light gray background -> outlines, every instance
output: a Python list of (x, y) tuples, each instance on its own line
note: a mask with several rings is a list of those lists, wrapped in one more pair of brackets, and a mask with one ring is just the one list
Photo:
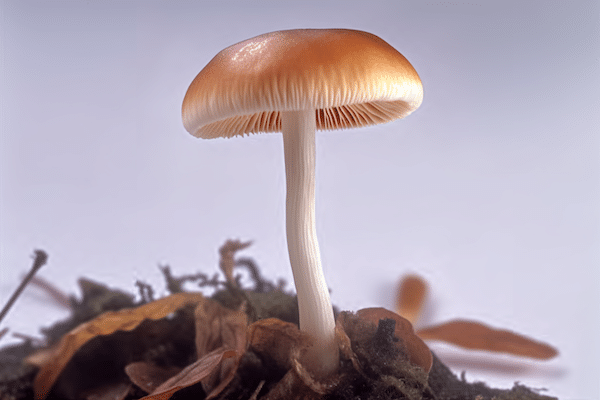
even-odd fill
[[(282, 138), (276, 134), (213, 141), (193, 139), (182, 127), (179, 110), (186, 88), (199, 70), (222, 48), (250, 37), (277, 29), (341, 27), (370, 31), (392, 44), (410, 60), (424, 81), (424, 105), (407, 119), (376, 127), (317, 134), (317, 224), (325, 271), (335, 305), (352, 310), (370, 306), (392, 307), (397, 280), (405, 272), (421, 273), (433, 286), (427, 322), (434, 323), (457, 317), (470, 318), (526, 334), (557, 346), (562, 354), (550, 362), (525, 362), (509, 357), (459, 351), (446, 346), (433, 347), (458, 371), (466, 370), (467, 380), (484, 379), (495, 386), (510, 387), (514, 381), (548, 389), (550, 394), (573, 399), (599, 399), (600, 276), (599, 171), (600, 7), (597, 1), (412, 2), (408, 1), (216, 1), (212, 2), (102, 1), (4, 1), (0, 2), (1, 65), (0, 86), (0, 304), (5, 301), (30, 265), (33, 248), (45, 249), (51, 258), (40, 274), (69, 293), (77, 293), (76, 279), (82, 275), (133, 291), (137, 278), (154, 284), (162, 295), (165, 291), (157, 265), (168, 262), (177, 273), (217, 271), (217, 249), (227, 238), (252, 239), (255, 244), (242, 254), (255, 258), (266, 275), (291, 279), (284, 235), (284, 180)], [(12, 330), (38, 336), (38, 328), (67, 315), (38, 290), (28, 289), (3, 324)], [(4, 337), (0, 345), (15, 341)]]

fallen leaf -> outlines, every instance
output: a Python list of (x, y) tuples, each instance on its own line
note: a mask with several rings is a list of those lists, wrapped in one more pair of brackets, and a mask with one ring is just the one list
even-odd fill
[(123, 400), (129, 395), (131, 388), (131, 384), (124, 382), (116, 383), (96, 388), (85, 396), (86, 400)]
[(78, 349), (90, 340), (98, 336), (109, 335), (117, 331), (132, 331), (145, 320), (157, 320), (165, 317), (188, 304), (196, 304), (205, 300), (204, 296), (199, 293), (178, 293), (168, 297), (134, 308), (106, 312), (91, 321), (82, 324), (68, 333), (52, 348), (50, 353), (46, 353), (43, 364), (34, 381), (35, 398), (39, 400), (44, 399), (48, 394), (61, 372)]
[(36, 351), (25, 358), (24, 361), (27, 364), (31, 365), (36, 366), (40, 368), (50, 361), (55, 355), (55, 350), (54, 346), (49, 348), (43, 348)]
[(256, 354), (268, 356), (279, 367), (283, 369), (291, 369), (293, 365), (292, 362), (293, 355), (302, 353), (302, 351), (311, 345), (312, 341), (310, 337), (307, 333), (300, 331), (297, 325), (274, 318), (268, 318), (252, 323), (248, 329), (248, 338), (249, 346)]
[(413, 324), (417, 321), (421, 314), (424, 305), (428, 290), (426, 281), (417, 275), (405, 275), (401, 280), (399, 284), (396, 307), (396, 313), (406, 319)]
[(176, 375), (172, 377), (160, 385), (150, 394), (139, 400), (168, 400), (173, 394), (182, 389), (199, 383), (203, 379), (210, 375), (221, 363), (225, 359), (238, 356), (236, 350), (228, 350), (220, 348), (206, 355), (197, 361), (189, 365)]
[(231, 380), (239, 364), (239, 360), (245, 352), (247, 346), (246, 333), (248, 325), (248, 318), (245, 312), (240, 310), (236, 311), (226, 308), (215, 302), (203, 302), (195, 308), (196, 334), (195, 343), (199, 360), (210, 352), (220, 348), (231, 350), (235, 350), (237, 356), (224, 361), (201, 381), (205, 392), (213, 396), (224, 388), (224, 382)]
[(240, 353), (244, 353), (246, 346), (246, 331), (248, 324), (248, 319), (246, 313), (240, 310), (236, 311), (222, 306), (218, 303), (214, 301), (200, 303), (194, 311), (196, 324), (196, 336), (195, 340), (197, 352), (199, 358), (212, 351), (220, 347), (224, 347), (236, 350)]
[(161, 384), (181, 371), (181, 368), (173, 367), (163, 367), (147, 362), (136, 362), (128, 364), (125, 368), (125, 371), (131, 382), (147, 393), (151, 393)]
[(454, 320), (442, 324), (421, 329), (417, 333), (423, 340), (435, 340), (447, 342), (468, 349), (482, 350), (505, 353), (526, 357), (541, 359), (549, 359), (554, 357), (559, 353), (556, 349), (548, 344), (542, 343), (507, 330), (501, 330), (495, 329), (478, 322), (463, 320)]

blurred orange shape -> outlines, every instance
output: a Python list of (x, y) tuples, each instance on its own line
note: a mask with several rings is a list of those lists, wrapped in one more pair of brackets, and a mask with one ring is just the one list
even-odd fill
[(428, 287), (426, 281), (417, 275), (405, 275), (400, 282), (397, 294), (396, 311), (401, 316), (409, 321), (413, 324), (417, 321), (421, 314), (424, 305), (428, 290)]
[(549, 359), (554, 357), (559, 353), (556, 349), (549, 345), (526, 337), (507, 330), (501, 330), (493, 328), (477, 322), (465, 320), (453, 320), (445, 323), (425, 328), (418, 331), (416, 334), (424, 340), (433, 340), (446, 342), (463, 348), (503, 353), (538, 359)]

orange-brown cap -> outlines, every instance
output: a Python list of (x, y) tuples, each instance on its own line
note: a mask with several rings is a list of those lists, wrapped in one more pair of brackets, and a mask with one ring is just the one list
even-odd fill
[(375, 35), (361, 31), (338, 29), (303, 29), (281, 31), (264, 34), (233, 45), (218, 53), (196, 77), (187, 91), (182, 108), (184, 126), (192, 135), (202, 138), (228, 137), (252, 133), (281, 131), (280, 111), (315, 109), (317, 129), (324, 130), (358, 127), (386, 122), (406, 116), (419, 107), (423, 94), (420, 78), (410, 63), (397, 50)]

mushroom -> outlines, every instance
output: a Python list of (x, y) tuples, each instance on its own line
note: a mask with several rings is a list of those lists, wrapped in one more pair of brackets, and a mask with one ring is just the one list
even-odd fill
[(235, 44), (219, 52), (195, 78), (186, 93), (182, 108), (183, 123), (188, 132), (199, 138), (230, 137), (261, 132), (282, 132), (286, 175), (286, 227), (288, 251), (298, 299), (300, 329), (310, 334), (315, 343), (307, 352), (301, 362), (317, 377), (325, 377), (339, 369), (338, 348), (335, 339), (335, 320), (321, 264), (315, 226), (315, 130), (343, 129), (378, 124), (405, 117), (420, 106), (423, 94), (420, 78), (410, 63), (396, 50), (377, 36), (362, 31), (339, 29), (298, 29), (268, 33)]

